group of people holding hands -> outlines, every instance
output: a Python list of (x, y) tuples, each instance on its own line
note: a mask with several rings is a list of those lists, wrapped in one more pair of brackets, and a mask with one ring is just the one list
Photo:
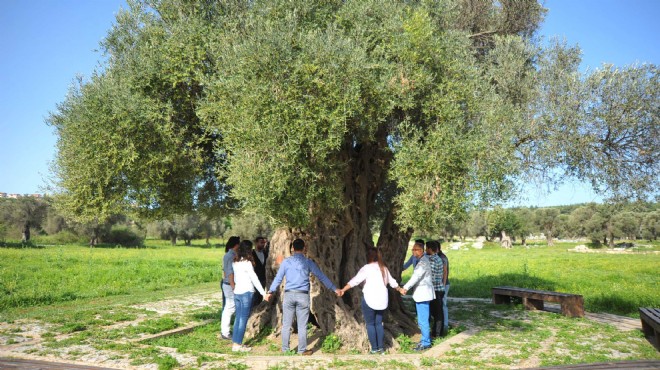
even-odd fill
[[(262, 237), (256, 238), (255, 243), (232, 236), (227, 243), (227, 249), (223, 261), (223, 308), (221, 322), (221, 338), (232, 341), (232, 351), (245, 352), (252, 349), (242, 344), (251, 308), (264, 300), (268, 300), (285, 279), (282, 307), (283, 312), (282, 327), (282, 352), (288, 352), (292, 324), (295, 313), (298, 329), (298, 354), (311, 355), (312, 351), (307, 349), (307, 335), (306, 331), (310, 307), (310, 274), (315, 275), (324, 286), (341, 296), (348, 290), (363, 283), (363, 298), (361, 304), (372, 354), (384, 353), (383, 313), (388, 306), (387, 284), (403, 295), (414, 288), (412, 297), (416, 304), (418, 324), (422, 334), (421, 339), (415, 350), (422, 351), (431, 347), (431, 336), (446, 335), (448, 326), (446, 303), (446, 293), (448, 289), (448, 261), (442, 252), (438, 241), (428, 241), (416, 240), (412, 250), (412, 256), (403, 267), (415, 266), (409, 282), (401, 287), (389, 272), (378, 249), (373, 247), (367, 248), (367, 264), (340, 290), (319, 268), (315, 262), (305, 256), (305, 242), (301, 239), (293, 240), (292, 255), (282, 261), (275, 277), (267, 291), (265, 268), (269, 252), (268, 241)], [(235, 313), (233, 332), (230, 337), (231, 316)], [(433, 325), (429, 324), (432, 317)]]

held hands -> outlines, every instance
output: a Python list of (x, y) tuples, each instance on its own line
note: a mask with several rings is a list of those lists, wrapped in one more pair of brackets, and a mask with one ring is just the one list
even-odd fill
[(407, 291), (407, 290), (401, 287), (396, 288), (396, 290), (402, 295), (406, 295)]
[(268, 301), (269, 303), (271, 295), (273, 294), (270, 293), (268, 293), (263, 297), (264, 301)]
[(344, 290), (342, 289), (336, 289), (335, 292), (338, 297), (342, 297), (344, 293)]

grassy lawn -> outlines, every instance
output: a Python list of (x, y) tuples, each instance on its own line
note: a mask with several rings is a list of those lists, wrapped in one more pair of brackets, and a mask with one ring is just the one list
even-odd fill
[[(459, 250), (452, 250), (443, 245), (443, 249), (450, 262), (450, 278), (451, 286), (449, 295), (453, 297), (476, 297), (487, 298), (491, 297), (490, 289), (495, 286), (506, 285), (579, 294), (584, 296), (585, 310), (592, 312), (603, 312), (638, 317), (638, 307), (660, 307), (660, 273), (660, 254), (653, 253), (658, 246), (626, 254), (593, 253), (578, 253), (570, 251), (577, 243), (560, 243), (551, 248), (544, 245), (531, 245), (527, 248), (517, 245), (512, 249), (506, 250), (492, 243), (479, 250), (465, 247)], [(407, 282), (413, 271), (409, 269), (403, 274), (403, 280)]]
[(140, 294), (146, 292), (178, 287), (194, 286), (200, 284), (220, 281), (222, 257), (225, 249), (220, 242), (207, 247), (202, 240), (191, 246), (169, 246), (166, 242), (156, 241), (147, 241), (147, 246), (143, 248), (88, 247), (76, 245), (48, 246), (33, 248), (0, 248), (0, 312), (9, 308), (39, 306), (85, 298), (97, 298), (111, 296)]
[[(229, 368), (246, 369), (251, 355), (281, 356), (279, 339), (265, 335), (247, 342), (256, 349), (249, 355), (233, 355), (228, 342), (219, 342), (217, 338), (221, 305), (218, 286), (221, 260), (224, 250), (222, 241), (215, 241), (209, 246), (199, 240), (189, 247), (171, 246), (166, 242), (147, 241), (146, 248), (92, 248), (72, 245), (31, 248), (0, 248), (0, 347), (38, 339), (39, 343), (19, 350), (27, 354), (58, 357), (117, 367), (133, 366), (164, 369)], [(462, 343), (454, 345), (440, 357), (418, 357), (412, 362), (366, 357), (360, 360), (336, 358), (332, 363), (319, 363), (319, 368), (434, 368), (507, 368), (637, 359), (660, 359), (660, 355), (637, 330), (624, 332), (610, 325), (543, 312), (524, 311), (519, 307), (471, 301), (451, 303), (450, 315), (459, 325), (451, 335), (473, 327), (479, 330)], [(509, 251), (488, 243), (482, 250), (468, 248), (452, 250), (443, 246), (451, 262), (451, 297), (490, 297), (491, 286), (508, 285), (584, 294), (586, 311), (615, 313), (635, 317), (639, 306), (660, 306), (659, 254), (637, 252), (628, 254), (578, 253), (566, 251), (574, 245), (515, 247)], [(146, 336), (192, 324), (199, 326), (189, 333), (141, 341)], [(409, 347), (419, 339), (402, 336), (395, 339), (400, 347), (395, 353), (409, 353)], [(356, 349), (340, 347), (334, 354), (360, 354)], [(280, 363), (271, 368), (296, 368), (299, 364)], [(203, 304), (194, 304), (197, 296), (207, 299)], [(169, 310), (162, 310), (161, 302), (168, 302)], [(412, 274), (410, 269), (404, 275), (404, 282)]]

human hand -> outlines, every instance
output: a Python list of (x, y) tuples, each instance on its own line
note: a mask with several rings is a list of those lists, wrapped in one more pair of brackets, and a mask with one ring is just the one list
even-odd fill
[(338, 297), (344, 296), (343, 295), (344, 291), (340, 289), (336, 289), (335, 292)]
[(270, 300), (271, 295), (272, 294), (268, 293), (263, 297), (264, 300), (269, 302)]

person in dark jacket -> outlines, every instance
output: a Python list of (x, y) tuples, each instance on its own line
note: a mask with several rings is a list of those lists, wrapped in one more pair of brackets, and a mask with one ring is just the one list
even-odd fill
[[(269, 254), (269, 243), (267, 239), (262, 236), (258, 236), (255, 240), (255, 247), (252, 251), (253, 258), (254, 264), (254, 270), (262, 286), (266, 286), (266, 267), (267, 261)], [(257, 290), (254, 295), (253, 302), (253, 307), (264, 301), (262, 296)]]

